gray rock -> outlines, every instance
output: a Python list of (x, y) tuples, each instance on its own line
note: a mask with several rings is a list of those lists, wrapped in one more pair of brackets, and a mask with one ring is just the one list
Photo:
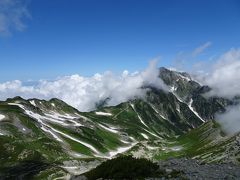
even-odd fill
[(162, 161), (158, 163), (159, 167), (159, 171), (164, 170), (166, 174), (164, 176), (168, 179), (183, 179), (181, 178), (190, 179), (221, 179), (238, 179), (240, 180), (240, 167), (239, 165), (235, 165), (231, 163), (217, 164), (203, 164), (196, 160), (192, 159), (187, 159), (184, 158), (180, 159), (171, 159), (164, 161)]
[(173, 170), (168, 168), (164, 170), (166, 171), (165, 172), (169, 174), (172, 173)]

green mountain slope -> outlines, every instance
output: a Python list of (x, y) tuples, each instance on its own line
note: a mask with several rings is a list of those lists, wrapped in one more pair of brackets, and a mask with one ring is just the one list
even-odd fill
[[(21, 174), (25, 177), (34, 177), (40, 179), (44, 177), (69, 177), (69, 174), (78, 174), (83, 173), (95, 167), (107, 159), (110, 159), (120, 154), (132, 155), (135, 157), (142, 157), (154, 160), (165, 159), (169, 157), (179, 157), (186, 156), (201, 159), (206, 162), (231, 160), (235, 162), (239, 162), (239, 155), (235, 145), (237, 136), (230, 138), (224, 137), (220, 129), (213, 120), (215, 112), (224, 111), (226, 105), (232, 104), (231, 101), (221, 98), (205, 98), (203, 93), (209, 89), (192, 80), (188, 74), (160, 68), (160, 77), (169, 87), (169, 91), (165, 91), (150, 87), (142, 87), (147, 89), (147, 93), (144, 99), (136, 99), (125, 102), (115, 106), (107, 106), (107, 100), (97, 104), (97, 110), (90, 112), (81, 112), (62, 101), (57, 99), (46, 100), (32, 99), (27, 100), (17, 97), (0, 102), (0, 177), (13, 177)], [(226, 151), (229, 151), (228, 157), (224, 157)]]

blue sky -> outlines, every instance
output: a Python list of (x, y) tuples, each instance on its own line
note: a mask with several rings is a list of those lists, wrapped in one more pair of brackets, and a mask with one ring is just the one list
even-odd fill
[[(15, 3), (15, 7), (1, 8), (5, 3), (0, 4), (0, 15), (4, 15), (5, 19), (4, 23), (0, 21), (0, 59), (1, 65), (0, 78), (0, 82), (17, 79), (25, 81), (29, 80), (48, 79), (52, 79), (60, 76), (78, 74), (86, 76), (90, 76), (98, 72), (100, 73), (109, 70), (119, 73), (126, 69), (130, 71), (143, 70), (151, 59), (160, 56), (159, 66), (174, 66), (178, 60), (177, 55), (184, 54), (180, 57), (186, 59), (186, 64), (191, 64), (200, 61), (207, 61), (213, 57), (217, 56), (234, 47), (239, 47), (240, 41), (240, 1), (234, 0), (197, 0), (170, 0), (166, 1), (154, 0), (40, 0), (34, 0), (29, 1), (20, 0), (9, 0)], [(196, 56), (192, 57), (192, 53), (199, 48), (203, 47), (206, 45)], [(15, 18), (11, 14), (12, 8), (19, 10)]]

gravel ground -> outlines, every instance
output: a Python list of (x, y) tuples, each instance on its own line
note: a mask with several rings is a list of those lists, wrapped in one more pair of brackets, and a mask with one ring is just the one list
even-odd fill
[(159, 171), (163, 173), (164, 177), (159, 179), (240, 179), (240, 166), (235, 165), (230, 163), (224, 164), (201, 164), (199, 161), (191, 159), (181, 158), (183, 159), (170, 159), (166, 161), (162, 161), (158, 163), (159, 167)]
[[(233, 163), (215, 164), (203, 164), (196, 160), (192, 159), (180, 158), (182, 159), (171, 159), (164, 161), (160, 161), (158, 162), (159, 168), (156, 173), (159, 176), (155, 178), (146, 178), (144, 179), (151, 180), (167, 180), (165, 179), (178, 180), (186, 179), (195, 180), (240, 180), (240, 166), (232, 164)], [(71, 178), (71, 180), (86, 180), (88, 179), (84, 176), (76, 176)], [(100, 178), (98, 179), (102, 180), (104, 179)]]

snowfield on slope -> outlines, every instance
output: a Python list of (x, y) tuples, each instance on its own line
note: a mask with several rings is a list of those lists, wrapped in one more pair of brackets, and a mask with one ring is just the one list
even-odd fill
[[(203, 122), (205, 122), (205, 120), (198, 114), (199, 113), (195, 111), (192, 105), (193, 101), (193, 99), (191, 98), (189, 103), (188, 104), (186, 103), (180, 98), (179, 97), (174, 91), (177, 89), (173, 86), (174, 87), (170, 87), (170, 90), (177, 99), (181, 102), (187, 104), (190, 110)], [(180, 109), (177, 110), (180, 111)]]
[(130, 104), (133, 110), (134, 110), (138, 117), (141, 123), (148, 128), (148, 127), (138, 113), (135, 109), (134, 104), (130, 103), (132, 104)]
[(30, 100), (30, 104), (31, 104), (36, 107), (37, 106), (34, 100)]
[(149, 138), (146, 134), (142, 133), (141, 134), (145, 139), (149, 139)]
[(177, 89), (177, 87), (173, 86), (171, 88), (170, 86), (170, 91), (178, 100), (179, 101), (183, 103), (185, 103), (175, 92)]
[(132, 143), (130, 146), (124, 147), (120, 147), (115, 151), (110, 151), (109, 154), (110, 155), (109, 158), (111, 158), (117, 155), (118, 154), (123, 153), (129, 150), (137, 144), (137, 142)]
[(206, 121), (202, 119), (204, 118), (200, 118), (202, 117), (197, 113), (199, 112), (196, 112), (192, 106), (193, 101), (192, 97), (188, 105), (190, 110), (202, 121), (204, 122)]
[(42, 125), (41, 129), (45, 131), (46, 132), (50, 133), (56, 140), (62, 142), (62, 140), (54, 133), (57, 133), (68, 138), (85, 146), (92, 150), (94, 152), (98, 154), (100, 153), (96, 148), (89, 144), (85, 142), (79, 140), (73, 137), (58, 130), (43, 122), (42, 119), (46, 118), (36, 113), (33, 113), (33, 112), (26, 109), (25, 108), (24, 106), (16, 103), (7, 103), (10, 105), (14, 105), (18, 106), (24, 110), (26, 114), (35, 119), (39, 121)]
[(108, 116), (112, 116), (112, 114), (111, 113), (101, 112), (95, 112), (96, 115)]
[(0, 121), (4, 119), (5, 117), (5, 115), (0, 114)]
[[(42, 121), (45, 120), (46, 120), (46, 116), (43, 116), (26, 109), (23, 105), (15, 103), (7, 103), (10, 105), (14, 105), (19, 107), (24, 110), (25, 114), (26, 114), (35, 119), (42, 125), (41, 129), (46, 132), (47, 132), (53, 136), (54, 138), (55, 139), (60, 142), (64, 142), (63, 141), (58, 135), (63, 136), (81, 144), (87, 147), (95, 153), (94, 156), (97, 157), (109, 159), (118, 154), (121, 153), (125, 152), (133, 147), (136, 143), (137, 142), (132, 143), (130, 146), (124, 147), (120, 147), (113, 151), (109, 151), (108, 155), (105, 155), (98, 151), (95, 147), (90, 144), (71, 136), (52, 127), (44, 122)], [(112, 132), (117, 133), (118, 131), (111, 129), (99, 124), (101, 127), (107, 130)], [(61, 119), (60, 117), (60, 121), (65, 119), (67, 117), (74, 118), (69, 115), (65, 116), (61, 116), (65, 118)], [(59, 120), (59, 116), (52, 116), (52, 118), (54, 118), (58, 117)]]
[(97, 124), (104, 129), (113, 133), (118, 133), (118, 131), (111, 128), (109, 128), (101, 124)]

